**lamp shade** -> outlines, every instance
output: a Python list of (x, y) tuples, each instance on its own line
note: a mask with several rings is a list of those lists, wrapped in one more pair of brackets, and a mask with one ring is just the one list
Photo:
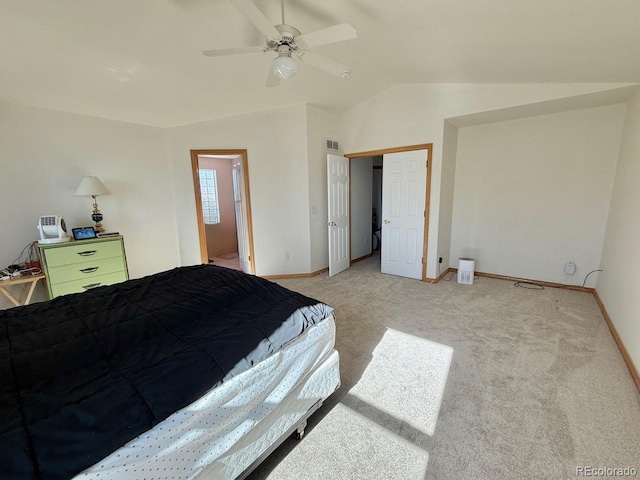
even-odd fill
[(297, 63), (290, 56), (282, 55), (275, 58), (272, 63), (272, 69), (275, 76), (283, 79), (287, 79), (293, 77), (297, 72)]
[(98, 177), (92, 176), (87, 176), (82, 179), (74, 195), (75, 196), (91, 196), (106, 195), (110, 195), (111, 193), (99, 179)]

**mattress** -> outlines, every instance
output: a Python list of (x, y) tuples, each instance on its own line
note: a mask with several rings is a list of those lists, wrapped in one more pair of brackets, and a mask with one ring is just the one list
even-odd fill
[(173, 414), (150, 430), (134, 439), (98, 463), (76, 476), (74, 480), (101, 480), (106, 478), (129, 480), (144, 478), (148, 480), (209, 478), (222, 479), (235, 479), (277, 439), (306, 414), (309, 409), (335, 391), (340, 386), (338, 353), (333, 349), (335, 338), (335, 322), (332, 316), (312, 326), (278, 352), (212, 390), (198, 400)]
[(199, 399), (216, 387), (229, 381), (278, 352), (305, 331), (331, 314), (331, 307), (263, 279), (215, 266), (199, 265), (179, 268), (110, 286), (96, 288), (84, 293), (58, 297), (50, 301), (0, 312), (0, 462), (3, 478), (21, 480), (34, 479), (67, 480), (90, 467)]

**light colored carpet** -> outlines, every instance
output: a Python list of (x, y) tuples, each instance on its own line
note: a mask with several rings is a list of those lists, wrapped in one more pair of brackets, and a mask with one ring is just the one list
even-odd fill
[(251, 479), (502, 479), (553, 479), (576, 478), (576, 467), (640, 467), (640, 396), (591, 294), (557, 289), (529, 290), (514, 287), (511, 282), (480, 277), (470, 286), (444, 281), (434, 285), (379, 273), (379, 259), (373, 256), (331, 279), (326, 275), (278, 282), (334, 306), (337, 314), (337, 348), (341, 356), (342, 386), (311, 419), (303, 440), (288, 440), (251, 475)]

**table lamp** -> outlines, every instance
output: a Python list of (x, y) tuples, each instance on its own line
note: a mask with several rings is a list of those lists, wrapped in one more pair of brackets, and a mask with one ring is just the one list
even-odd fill
[(97, 195), (110, 195), (111, 193), (97, 177), (93, 176), (87, 176), (82, 179), (74, 195), (75, 196), (91, 196), (93, 200), (93, 211), (91, 217), (95, 224), (94, 228), (97, 233), (102, 233), (105, 231), (101, 223), (103, 216), (99, 210), (96, 199)]

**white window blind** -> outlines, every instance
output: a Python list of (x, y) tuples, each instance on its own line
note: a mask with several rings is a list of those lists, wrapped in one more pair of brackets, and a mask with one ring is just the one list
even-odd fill
[(205, 224), (220, 224), (220, 213), (219, 208), (216, 170), (208, 169), (199, 169), (199, 175), (203, 215)]

